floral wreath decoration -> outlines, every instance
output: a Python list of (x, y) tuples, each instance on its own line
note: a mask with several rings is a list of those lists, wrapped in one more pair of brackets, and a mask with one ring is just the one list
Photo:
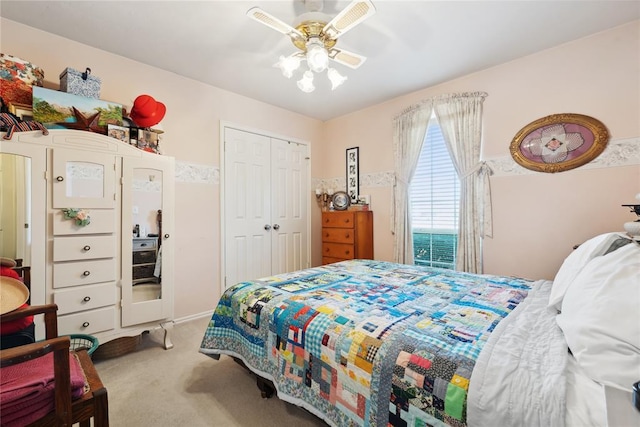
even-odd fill
[(65, 219), (75, 220), (76, 225), (81, 226), (85, 226), (90, 224), (90, 217), (87, 211), (83, 209), (71, 208), (65, 208), (61, 210), (64, 214)]

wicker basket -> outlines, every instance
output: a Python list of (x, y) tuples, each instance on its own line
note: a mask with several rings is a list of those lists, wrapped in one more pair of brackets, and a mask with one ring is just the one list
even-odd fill
[(70, 349), (76, 351), (85, 349), (89, 355), (93, 354), (99, 346), (99, 342), (97, 338), (93, 336), (89, 335), (79, 334), (69, 334), (70, 340)]
[(98, 360), (118, 357), (136, 350), (139, 344), (141, 339), (140, 335), (130, 337), (121, 337), (111, 341), (101, 344), (93, 354), (93, 359)]

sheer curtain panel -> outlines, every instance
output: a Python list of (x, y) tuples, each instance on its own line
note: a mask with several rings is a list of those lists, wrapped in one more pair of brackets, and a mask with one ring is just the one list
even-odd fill
[(460, 181), (460, 215), (456, 269), (472, 273), (483, 273), (481, 238), (492, 236), (491, 199), (489, 177), (492, 173), (490, 167), (480, 159), (481, 149), (483, 101), (487, 94), (482, 92), (443, 95), (432, 99), (433, 107)]
[(428, 101), (409, 108), (394, 119), (394, 146), (395, 174), (392, 213), (391, 217), (392, 223), (392, 231), (394, 235), (394, 262), (409, 264), (414, 264), (413, 242), (409, 206), (409, 186), (415, 171), (432, 112), (432, 103)]

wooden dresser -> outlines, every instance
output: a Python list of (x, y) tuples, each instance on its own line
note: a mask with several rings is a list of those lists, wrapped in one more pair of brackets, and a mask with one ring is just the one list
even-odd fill
[(322, 263), (327, 264), (352, 259), (373, 259), (373, 211), (330, 211), (322, 213)]

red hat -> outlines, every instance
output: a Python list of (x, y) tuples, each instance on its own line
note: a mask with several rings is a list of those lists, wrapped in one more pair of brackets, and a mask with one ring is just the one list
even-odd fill
[(166, 106), (162, 103), (157, 101), (152, 97), (148, 95), (140, 95), (135, 100), (129, 117), (140, 127), (149, 127), (159, 123), (163, 118), (166, 112)]

